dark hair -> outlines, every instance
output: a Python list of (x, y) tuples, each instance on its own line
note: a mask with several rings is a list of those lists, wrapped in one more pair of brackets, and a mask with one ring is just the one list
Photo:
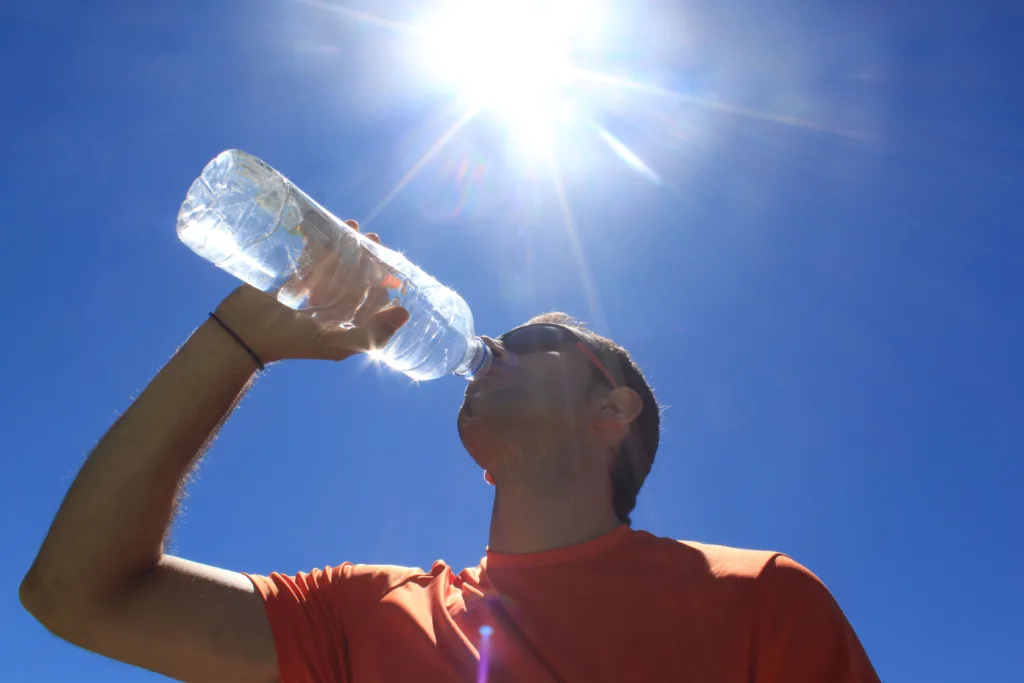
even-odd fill
[[(642, 402), (642, 410), (631, 427), (609, 472), (611, 480), (614, 512), (625, 525), (632, 525), (631, 514), (635, 507), (638, 494), (653, 464), (660, 438), (660, 408), (651, 389), (639, 368), (626, 350), (612, 341), (589, 330), (582, 321), (560, 312), (550, 312), (533, 317), (528, 323), (551, 323), (570, 328), (593, 349), (619, 385), (631, 388), (638, 394)], [(598, 369), (594, 368), (594, 384), (607, 384), (607, 380)]]

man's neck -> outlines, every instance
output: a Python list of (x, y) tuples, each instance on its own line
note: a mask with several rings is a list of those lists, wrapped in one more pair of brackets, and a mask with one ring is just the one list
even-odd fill
[(601, 536), (620, 526), (621, 522), (615, 515), (608, 500), (601, 496), (594, 496), (594, 487), (578, 486), (567, 489), (554, 488), (543, 490), (524, 485), (504, 485), (499, 484), (496, 489), (488, 546), (490, 550), (503, 553), (525, 553), (538, 552), (575, 545)]

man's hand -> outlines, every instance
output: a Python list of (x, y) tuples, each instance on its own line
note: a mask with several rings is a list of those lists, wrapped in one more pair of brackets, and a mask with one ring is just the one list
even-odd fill
[[(355, 354), (381, 348), (410, 316), (404, 308), (386, 305), (389, 298), (371, 290), (366, 296), (360, 293), (361, 306), (343, 317), (352, 319), (354, 324), (344, 325), (329, 320), (330, 316), (294, 310), (278, 302), (275, 298), (248, 285), (241, 285), (217, 307), (217, 315), (251, 347), (265, 363), (288, 359), (314, 359), (339, 361)], [(379, 244), (379, 236), (370, 232), (366, 237)], [(358, 231), (357, 221), (349, 220), (346, 224)], [(331, 280), (344, 282), (346, 278), (335, 277)]]

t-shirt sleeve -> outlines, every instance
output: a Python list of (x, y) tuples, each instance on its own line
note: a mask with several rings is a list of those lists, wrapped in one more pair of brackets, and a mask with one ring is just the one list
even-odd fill
[(757, 579), (757, 606), (754, 618), (754, 668), (756, 683), (880, 683), (877, 675), (855, 632), (826, 586), (810, 571), (784, 555), (777, 555), (765, 565)]
[(379, 565), (356, 565), (346, 563), (338, 566), (290, 575), (275, 573), (265, 576), (246, 574), (264, 600), (265, 611), (273, 634), (281, 683), (348, 683), (352, 679), (348, 651), (348, 631), (359, 627), (360, 619), (394, 588), (410, 578), (424, 573), (419, 569)]

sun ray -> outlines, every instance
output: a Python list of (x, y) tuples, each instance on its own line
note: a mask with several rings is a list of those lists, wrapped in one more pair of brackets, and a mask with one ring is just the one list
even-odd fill
[(378, 203), (360, 223), (362, 229), (365, 230), (372, 220), (376, 218), (435, 155), (442, 150), (445, 146), (459, 130), (475, 116), (478, 110), (472, 107), (467, 109), (412, 166), (388, 193)]
[(423, 32), (422, 27), (410, 23), (390, 19), (367, 12), (353, 9), (322, 0), (293, 0), (298, 3), (332, 12), (342, 17), (364, 24), (390, 29), (397, 32), (419, 34)]
[(598, 332), (605, 334), (609, 333), (607, 323), (599, 299), (595, 282), (589, 268), (574, 218), (572, 214), (556, 160), (553, 155), (548, 155), (548, 164), (561, 214), (570, 242), (570, 246), (577, 265), (589, 308), (589, 317)]
[(660, 184), (661, 180), (657, 173), (652, 169), (634, 152), (605, 128), (593, 120), (587, 118), (587, 123), (592, 127), (600, 139), (606, 143), (609, 147), (627, 166), (656, 184)]
[(865, 141), (874, 141), (875, 137), (867, 132), (852, 129), (832, 127), (802, 118), (780, 115), (732, 105), (727, 103), (675, 92), (661, 87), (644, 84), (629, 79), (573, 67), (572, 75), (584, 80), (684, 102), (736, 116), (755, 119)]
[(362, 373), (370, 369), (374, 370), (379, 379), (385, 375), (384, 369), (385, 367), (382, 353), (380, 349), (376, 349), (365, 352), (359, 362), (355, 364), (357, 368), (357, 373)]
[(494, 630), (490, 625), (480, 627), (479, 632), (481, 635), (477, 679), (477, 683), (487, 683), (488, 679), (490, 656), (490, 640)]

